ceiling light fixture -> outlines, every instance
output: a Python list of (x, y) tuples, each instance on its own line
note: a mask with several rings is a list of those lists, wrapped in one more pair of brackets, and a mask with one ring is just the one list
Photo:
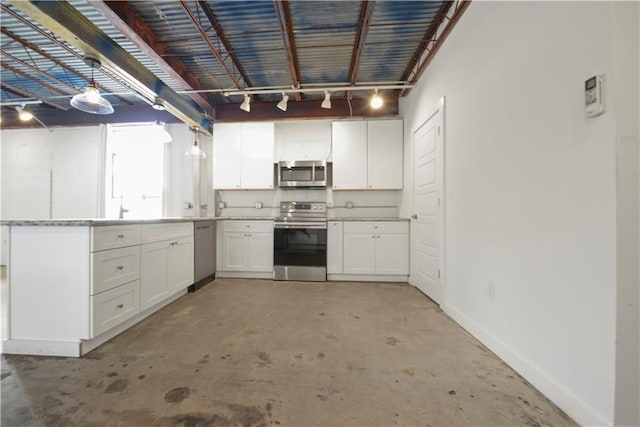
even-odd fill
[(195, 134), (195, 138), (193, 144), (190, 149), (185, 152), (185, 156), (189, 156), (196, 157), (206, 158), (206, 154), (205, 153), (200, 147), (198, 144), (198, 136), (199, 132), (197, 128), (193, 128), (195, 129), (192, 129)]
[(18, 113), (18, 116), (21, 121), (29, 121), (33, 119), (34, 117), (32, 113), (24, 109), (24, 103), (23, 105), (14, 107)]
[(75, 95), (70, 102), (71, 106), (81, 111), (93, 114), (112, 114), (114, 111), (113, 107), (109, 101), (101, 96), (94, 80), (94, 69), (102, 67), (98, 59), (88, 56), (84, 58), (85, 63), (91, 67), (91, 80), (89, 85), (85, 89), (83, 93)]
[(161, 98), (157, 97), (152, 105), (152, 108), (159, 111), (164, 111), (165, 109), (164, 100)]
[(383, 100), (378, 94), (378, 89), (376, 88), (372, 97), (370, 103), (371, 108), (375, 109), (379, 109), (383, 104)]
[(241, 105), (240, 104), (240, 109), (246, 112), (250, 112), (250, 105), (251, 99), (249, 95), (248, 94), (244, 94), (244, 99)]
[(277, 108), (278, 108), (283, 111), (287, 111), (287, 105), (289, 98), (289, 96), (284, 93), (282, 95), (282, 100), (277, 104)]
[(331, 95), (329, 91), (325, 91), (325, 95), (324, 99), (321, 104), (321, 108), (327, 109), (331, 109), (331, 102), (330, 97)]

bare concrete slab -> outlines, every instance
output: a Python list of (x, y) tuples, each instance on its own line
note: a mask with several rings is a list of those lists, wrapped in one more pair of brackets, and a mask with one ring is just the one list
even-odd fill
[(421, 426), (575, 426), (571, 419), (441, 311), (438, 306), (414, 288), (406, 284), (273, 282), (265, 280), (219, 279), (184, 297), (80, 359), (22, 356), (2, 356), (2, 426)]

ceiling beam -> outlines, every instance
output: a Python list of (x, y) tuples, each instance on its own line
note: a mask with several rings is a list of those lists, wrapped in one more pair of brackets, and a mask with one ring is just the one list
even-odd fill
[[(27, 91), (5, 82), (0, 82), (0, 87), (4, 90), (14, 93), (25, 98), (41, 99), (33, 94)], [(58, 109), (66, 111), (68, 110), (68, 108), (50, 101), (42, 100), (43, 104), (45, 104)]]
[(222, 27), (219, 23), (207, 1), (199, 0), (197, 3), (203, 11), (209, 22), (213, 28), (218, 39), (224, 47), (228, 56), (231, 60), (233, 65), (241, 76), (244, 82), (247, 87), (252, 87), (253, 85), (244, 68), (238, 60), (232, 47), (226, 36)]
[[(287, 1), (281, 0), (275, 0), (276, 9), (280, 24), (281, 33), (283, 37), (289, 70), (291, 77), (293, 88), (299, 88), (301, 83), (301, 78), (297, 56), (297, 50), (291, 20), (289, 5)], [(298, 101), (302, 99), (302, 93), (296, 93), (296, 98)]]
[[(437, 35), (437, 28), (434, 28), (434, 37), (436, 37), (427, 55), (418, 66), (413, 75), (410, 81), (411, 85), (415, 84), (431, 61), (454, 27), (471, 3), (471, 0), (463, 0), (455, 3), (455, 9), (453, 13), (450, 17), (447, 17), (447, 23), (441, 22), (445, 26), (441, 32)], [(405, 95), (411, 90), (407, 88), (404, 92)]]
[(223, 122), (262, 121), (300, 119), (335, 118), (356, 117), (375, 117), (396, 116), (398, 112), (398, 97), (387, 97), (382, 108), (373, 111), (370, 107), (368, 98), (354, 98), (349, 102), (345, 99), (331, 99), (331, 109), (320, 108), (321, 100), (306, 100), (293, 102), (289, 101), (286, 113), (277, 108), (275, 102), (251, 102), (251, 112), (241, 111), (238, 103), (218, 105), (216, 123)]
[(74, 86), (67, 83), (55, 77), (33, 65), (26, 62), (4, 51), (0, 51), (0, 55), (9, 59), (12, 61), (17, 63), (42, 76), (64, 87), (71, 93), (81, 93), (82, 91)]
[(224, 69), (227, 74), (237, 88), (245, 87), (240, 81), (233, 70), (227, 65), (224, 58), (221, 53), (212, 42), (208, 36), (206, 32), (202, 27), (198, 19), (194, 14), (190, 7), (185, 0), (179, 0), (179, 2), (201, 35), (202, 39), (206, 42), (209, 47), (211, 51), (218, 60), (221, 65)]
[[(12, 9), (2, 3), (2, 10), (10, 15), (37, 33), (46, 38), (57, 46), (59, 46), (82, 61), (83, 57), (74, 50), (36, 25), (33, 24), (23, 16), (17, 13)], [(39, 51), (43, 49), (35, 50), (37, 46), (23, 39), (20, 41), (18, 36), (2, 26), (2, 32), (20, 43), (24, 42), (29, 44), (23, 45), (44, 56), (44, 54)], [(131, 105), (130, 101), (118, 95), (114, 95), (113, 92), (103, 85), (94, 82), (99, 89), (106, 93), (114, 96), (122, 102)], [(64, 66), (90, 83), (91, 79), (83, 75), (83, 74), (68, 66)], [(61, 62), (48, 55), (47, 58), (63, 66)]]
[(362, 1), (359, 25), (354, 44), (351, 60), (349, 74), (349, 81), (351, 84), (355, 84), (359, 67), (361, 57), (371, 23), (373, 12), (375, 5), (375, 1)]
[[(6, 61), (2, 63), (2, 67), (20, 76), (38, 83), (38, 84), (47, 88), (53, 92), (63, 95), (68, 95), (68, 92), (62, 90), (52, 85), (18, 69), (6, 63)], [(51, 104), (64, 110), (68, 110), (68, 107), (63, 107), (57, 104), (53, 103)], [(36, 97), (35, 99), (43, 100), (42, 98)]]
[(115, 74), (127, 83), (135, 91), (149, 100), (153, 100), (157, 96), (163, 99), (166, 109), (172, 114), (190, 126), (199, 128), (208, 135), (212, 133), (212, 124), (209, 118), (188, 100), (175, 92), (96, 26), (66, 1), (33, 1), (7, 0), (15, 7), (51, 31), (65, 41), (86, 54), (96, 56), (110, 73)]
[[(169, 47), (126, 1), (112, 1), (92, 0), (91, 5), (101, 12), (121, 32), (157, 65), (173, 79), (180, 83), (185, 90), (199, 90), (206, 89), (200, 81), (178, 57), (171, 54)], [(213, 117), (215, 109), (207, 96), (199, 93), (189, 94), (209, 115)]]

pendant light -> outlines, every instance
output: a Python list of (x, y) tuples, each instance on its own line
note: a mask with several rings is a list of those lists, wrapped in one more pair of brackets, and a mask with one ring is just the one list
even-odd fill
[(101, 96), (94, 80), (94, 69), (102, 67), (99, 59), (87, 56), (84, 59), (85, 63), (91, 67), (91, 80), (89, 85), (85, 89), (83, 93), (75, 95), (70, 102), (71, 106), (81, 111), (94, 114), (112, 114), (114, 111), (113, 107), (109, 101)]
[(195, 137), (193, 144), (190, 149), (185, 152), (185, 156), (197, 157), (206, 158), (206, 155), (204, 151), (199, 147), (198, 142), (198, 135), (199, 133), (197, 129), (194, 129)]

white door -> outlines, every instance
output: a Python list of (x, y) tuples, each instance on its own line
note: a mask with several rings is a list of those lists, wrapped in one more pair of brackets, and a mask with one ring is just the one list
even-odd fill
[(222, 255), (222, 271), (243, 271), (247, 269), (248, 248), (246, 242), (247, 238), (246, 234), (234, 232), (223, 232)]
[(140, 296), (141, 310), (145, 310), (165, 299), (169, 296), (169, 267), (168, 263), (169, 257), (169, 242), (159, 242), (142, 245), (141, 253), (142, 263), (142, 276)]
[(170, 292), (176, 292), (180, 290), (185, 289), (189, 286), (194, 283), (194, 241), (193, 237), (185, 237), (171, 242), (169, 250), (169, 284)]
[(351, 189), (367, 189), (367, 123), (364, 121), (336, 121), (332, 125), (333, 188), (342, 190)]
[(353, 274), (370, 275), (375, 274), (375, 239), (373, 234), (358, 234), (344, 233), (343, 262), (343, 270), (345, 274)]
[(242, 144), (241, 188), (250, 189), (272, 189), (274, 181), (274, 156), (275, 126), (273, 122), (268, 123), (254, 123), (242, 124)]
[(411, 271), (410, 283), (418, 288), (437, 303), (441, 304), (444, 292), (442, 288), (441, 271), (441, 217), (442, 160), (443, 132), (442, 128), (443, 104), (442, 102), (435, 113), (429, 117), (427, 121), (414, 132), (413, 137), (414, 213), (413, 218), (413, 237)]
[(376, 260), (376, 274), (385, 275), (407, 275), (409, 267), (409, 249), (408, 234), (378, 234), (376, 240), (376, 252), (375, 256)]
[(273, 233), (259, 233), (253, 232), (248, 235), (248, 271), (257, 272), (273, 272)]
[(232, 123), (214, 124), (213, 149), (213, 180), (214, 188), (219, 189), (233, 189), (240, 188), (241, 182), (241, 125)]
[(341, 274), (343, 271), (343, 221), (328, 221), (327, 238), (327, 274)]
[(367, 154), (368, 168), (368, 189), (402, 189), (403, 183), (403, 121), (399, 119), (397, 120), (376, 120), (367, 122), (367, 130), (368, 150)]

